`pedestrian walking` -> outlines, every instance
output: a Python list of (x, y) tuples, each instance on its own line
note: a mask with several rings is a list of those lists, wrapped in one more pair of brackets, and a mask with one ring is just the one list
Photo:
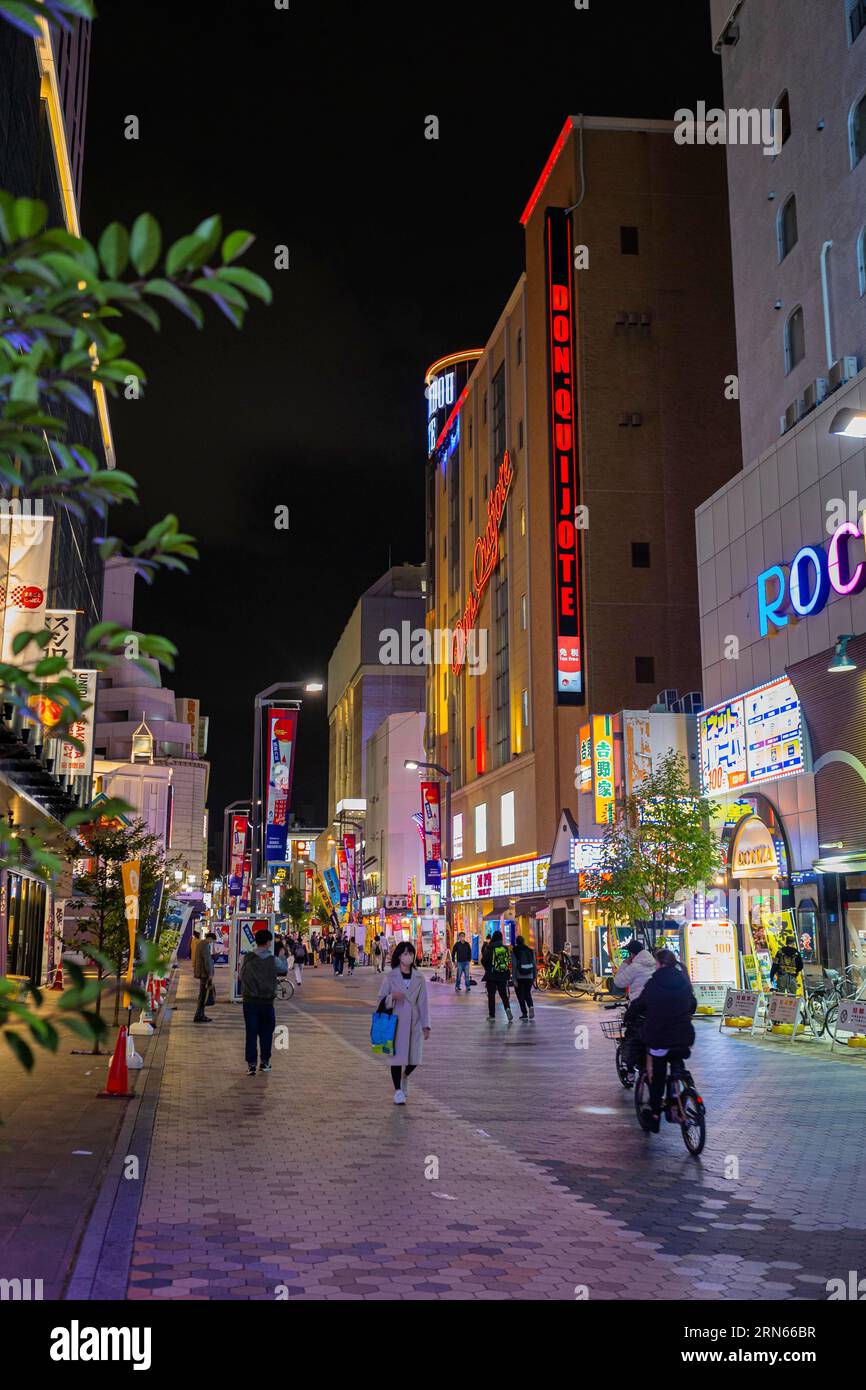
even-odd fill
[(518, 934), (512, 952), (512, 972), (517, 1000), (520, 1008), (522, 1020), (534, 1019), (534, 1007), (532, 1001), (532, 992), (537, 973), (537, 963), (535, 953), (531, 947), (525, 943), (523, 937)]
[(213, 984), (214, 968), (211, 951), (212, 934), (198, 941), (195, 953), (193, 966), (194, 976), (199, 981), (199, 994), (197, 1007), (194, 1015), (193, 1022), (198, 1023), (204, 1023), (212, 1021), (205, 1013), (205, 1006), (209, 992)]
[(293, 953), (294, 971), (294, 975), (296, 984), (300, 989), (302, 982), (303, 967), (307, 963), (308, 955), (307, 949), (303, 939), (299, 937), (295, 944)]
[(256, 1075), (256, 1064), (260, 1052), (260, 1070), (265, 1073), (271, 1071), (271, 1053), (276, 1020), (274, 1004), (277, 986), (277, 964), (270, 947), (272, 936), (266, 928), (255, 932), (256, 949), (245, 955), (240, 974), (246, 1038), (245, 1056), (249, 1075)]
[(386, 947), (384, 937), (378, 933), (374, 937), (372, 953), (374, 969), (379, 973), (384, 973), (386, 958)]
[(338, 933), (332, 944), (331, 951), (334, 972), (335, 976), (342, 976), (347, 943), (342, 933)]
[(352, 976), (359, 957), (359, 949), (357, 941), (353, 937), (349, 939), (347, 950), (349, 971), (349, 975)]
[(391, 1075), (394, 1088), (394, 1104), (401, 1105), (406, 1103), (408, 1088), (408, 1077), (422, 1061), (424, 1040), (430, 1037), (429, 1010), (426, 981), (418, 968), (415, 947), (405, 940), (397, 945), (391, 958), (390, 967), (380, 986), (378, 998), (380, 1002), (384, 999), (386, 1008), (394, 1010), (397, 1020), (395, 1050), (391, 1058)]
[(470, 984), (470, 968), (472, 956), (472, 950), (462, 930), (459, 934), (453, 950), (453, 958), (456, 965), (456, 974), (455, 991), (460, 993), (461, 978), (465, 983), (465, 992), (469, 994)]
[(510, 962), (508, 949), (504, 944), (501, 930), (496, 930), (485, 944), (482, 953), (482, 963), (484, 967), (484, 980), (487, 989), (489, 1022), (495, 1022), (495, 1004), (497, 993), (502, 1002), (509, 1025), (513, 1022), (513, 1016), (510, 1006), (508, 985)]

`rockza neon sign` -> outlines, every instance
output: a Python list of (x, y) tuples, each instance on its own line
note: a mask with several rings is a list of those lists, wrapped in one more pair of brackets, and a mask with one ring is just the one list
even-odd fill
[(453, 628), (451, 672), (457, 677), (465, 663), (469, 636), (475, 626), (483, 594), (498, 563), (499, 553), (499, 536), (505, 511), (505, 507), (513, 478), (513, 471), (508, 450), (501, 461), (496, 484), (488, 496), (487, 505), (488, 522), (485, 531), (476, 538), (473, 554), (472, 571), (473, 580), (463, 614)]
[(848, 551), (848, 540), (855, 539), (864, 544), (864, 531), (853, 522), (845, 522), (836, 529), (826, 550), (820, 545), (807, 545), (800, 548), (790, 563), (787, 574), (782, 566), (774, 565), (760, 573), (757, 579), (758, 614), (760, 636), (766, 636), (772, 627), (779, 630), (787, 625), (791, 614), (801, 617), (811, 616), (823, 610), (832, 590), (844, 597), (860, 592), (866, 585), (866, 555), (852, 569)]

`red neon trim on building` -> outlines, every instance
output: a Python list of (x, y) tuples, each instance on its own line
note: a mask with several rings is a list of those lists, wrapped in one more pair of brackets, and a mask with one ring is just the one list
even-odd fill
[(573, 127), (573, 118), (569, 116), (566, 121), (555, 144), (520, 218), (521, 225), (525, 227), (558, 158)]
[(463, 390), (437, 439), (435, 449), (438, 449), (442, 444), (452, 424), (466, 400), (468, 396), (468, 387), (465, 387)]

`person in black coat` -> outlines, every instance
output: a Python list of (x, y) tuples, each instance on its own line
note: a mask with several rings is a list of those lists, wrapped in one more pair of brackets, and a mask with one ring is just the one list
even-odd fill
[(691, 1020), (697, 1008), (697, 1002), (689, 979), (672, 951), (664, 949), (656, 952), (657, 968), (645, 985), (634, 1007), (635, 1016), (643, 1019), (643, 1040), (651, 1059), (650, 1094), (650, 1130), (658, 1133), (668, 1067), (671, 1056), (687, 1057), (696, 1037)]

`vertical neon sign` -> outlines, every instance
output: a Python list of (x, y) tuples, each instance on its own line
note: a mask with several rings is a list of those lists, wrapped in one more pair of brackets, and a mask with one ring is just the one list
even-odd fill
[(585, 704), (581, 610), (580, 541), (575, 515), (579, 500), (578, 438), (575, 381), (577, 368), (572, 260), (573, 255), (571, 220), (563, 209), (547, 208), (545, 215), (545, 259), (547, 282), (547, 313), (550, 455), (552, 491), (553, 567), (556, 680), (557, 703), (562, 704)]

